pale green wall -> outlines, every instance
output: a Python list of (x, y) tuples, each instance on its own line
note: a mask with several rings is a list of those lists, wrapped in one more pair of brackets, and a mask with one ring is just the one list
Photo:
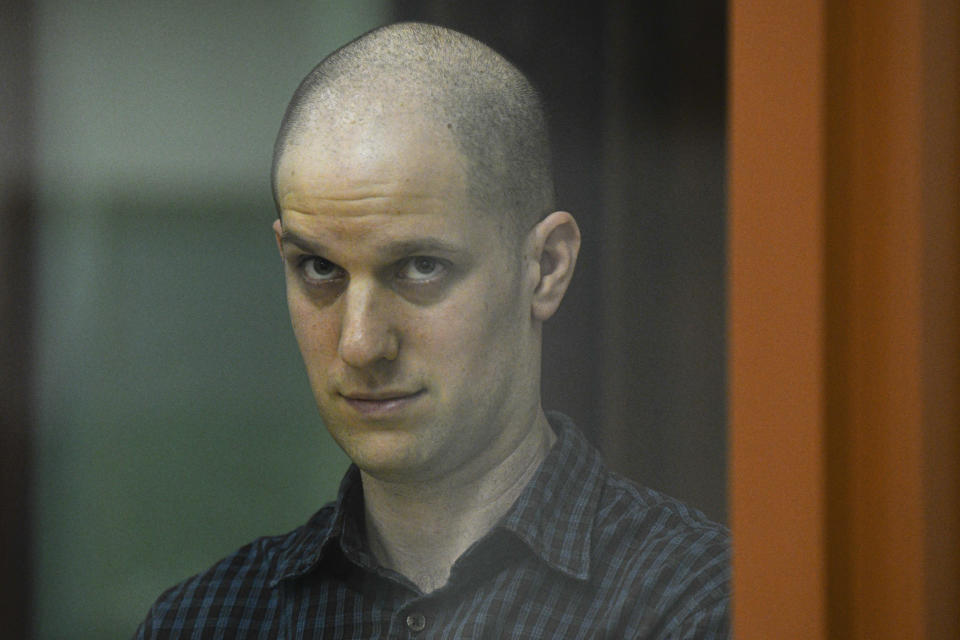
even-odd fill
[(267, 177), (272, 140), (286, 101), (298, 81), (327, 51), (387, 19), (387, 0), (328, 2), (77, 2), (42, 0), (37, 3), (39, 140), (41, 204), (40, 244), (36, 257), (40, 287), (37, 508), (37, 629), (39, 639), (127, 638), (160, 591), (255, 537), (294, 528), (334, 494), (346, 461), (319, 423), (285, 313), (280, 266), (269, 227), (274, 215)]

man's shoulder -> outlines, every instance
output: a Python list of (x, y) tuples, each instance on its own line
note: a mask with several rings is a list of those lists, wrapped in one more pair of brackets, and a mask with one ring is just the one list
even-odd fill
[[(534, 511), (564, 514), (556, 517), (545, 516), (551, 537), (558, 528), (567, 531), (564, 542), (574, 547), (588, 545), (592, 576), (602, 581), (617, 580), (616, 589), (635, 589), (647, 586), (659, 587), (655, 581), (669, 576), (671, 580), (709, 583), (729, 581), (730, 534), (726, 527), (710, 520), (699, 510), (655, 490), (638, 484), (609, 469), (604, 462), (601, 455), (581, 433), (570, 418), (558, 412), (549, 412), (548, 416), (559, 440), (544, 466), (549, 472), (542, 477), (539, 495), (552, 495), (548, 503), (541, 501), (535, 504)], [(545, 510), (543, 505), (560, 507)]]
[(726, 638), (729, 631), (730, 567), (730, 537), (727, 528), (708, 519), (701, 511), (655, 490), (637, 484), (613, 472), (604, 463), (601, 455), (583, 436), (568, 417), (552, 412), (548, 416), (559, 440), (545, 462), (520, 511), (526, 517), (519, 520), (540, 536), (530, 536), (522, 526), (517, 528), (549, 564), (575, 580), (556, 583), (570, 585), (577, 597), (590, 601), (599, 613), (592, 622), (611, 637), (690, 638)]
[(711, 520), (699, 510), (655, 490), (642, 486), (609, 471), (604, 481), (595, 521), (592, 559), (598, 576), (617, 581), (617, 590), (628, 593), (637, 601), (649, 603), (675, 621), (693, 620), (706, 616), (725, 617), (730, 593), (730, 533), (726, 527)]
[(676, 536), (700, 538), (729, 545), (729, 530), (724, 526), (711, 520), (701, 511), (681, 501), (653, 489), (643, 486), (612, 471), (608, 471), (603, 480), (600, 502), (597, 513), (597, 523), (599, 527), (625, 527), (633, 530), (640, 542), (650, 542), (659, 538)]
[(271, 588), (282, 574), (288, 558), (300, 559), (299, 552), (308, 537), (318, 537), (331, 527), (336, 505), (330, 502), (313, 515), (308, 522), (287, 533), (257, 538), (221, 559), (208, 568), (180, 582), (162, 593), (152, 606), (137, 633), (136, 638), (166, 637), (167, 632), (193, 629), (207, 620), (212, 624), (219, 618), (236, 614), (249, 615), (256, 611), (270, 608)]

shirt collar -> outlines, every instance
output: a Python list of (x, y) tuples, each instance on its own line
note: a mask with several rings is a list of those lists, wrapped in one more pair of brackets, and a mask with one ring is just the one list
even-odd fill
[(362, 486), (359, 469), (351, 464), (340, 484), (337, 497), (334, 503), (323, 508), (290, 537), (290, 542), (280, 550), (277, 564), (269, 583), (271, 588), (286, 579), (303, 575), (309, 572), (319, 563), (323, 556), (334, 542), (340, 539), (342, 547), (353, 548), (362, 541), (360, 526), (362, 519)]
[[(550, 412), (546, 415), (558, 439), (527, 486), (496, 528), (513, 534), (521, 540), (544, 562), (566, 575), (582, 580), (589, 578), (591, 537), (603, 479), (603, 465), (599, 455), (581, 434), (570, 418), (559, 412)], [(328, 507), (317, 513), (309, 522), (294, 533), (280, 551), (276, 568), (269, 583), (271, 587), (285, 579), (305, 574), (315, 568), (335, 541), (339, 540), (341, 549), (351, 556), (366, 556), (362, 539), (363, 497), (359, 470), (352, 464), (341, 482), (331, 517)]]
[(498, 526), (513, 533), (526, 543), (533, 552), (549, 565), (572, 577), (582, 580), (589, 578), (591, 538), (602, 485), (604, 468), (599, 455), (578, 430), (570, 418), (558, 412), (550, 412), (547, 417), (557, 436), (557, 440), (531, 481)]

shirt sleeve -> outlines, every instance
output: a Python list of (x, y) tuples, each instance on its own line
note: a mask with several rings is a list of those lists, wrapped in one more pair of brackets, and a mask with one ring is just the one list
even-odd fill
[(153, 608), (152, 606), (145, 619), (141, 623), (132, 637), (132, 640), (149, 640), (156, 637), (153, 631)]
[(146, 635), (146, 627), (147, 621), (143, 621), (140, 625), (132, 638), (134, 640), (146, 640), (147, 636)]

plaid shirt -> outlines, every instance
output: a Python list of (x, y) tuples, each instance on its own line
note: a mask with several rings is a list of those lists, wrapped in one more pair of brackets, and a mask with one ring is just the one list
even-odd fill
[(160, 596), (137, 633), (137, 638), (244, 639), (359, 638), (659, 638), (724, 638), (728, 637), (729, 533), (689, 507), (649, 489), (641, 488), (605, 469), (597, 453), (564, 415), (552, 413), (549, 418), (559, 438), (528, 486), (498, 525), (457, 559), (445, 586), (426, 595), (402, 575), (378, 566), (364, 543), (360, 473), (352, 466), (343, 481), (337, 501), (324, 507), (305, 525), (286, 535), (259, 539)]

